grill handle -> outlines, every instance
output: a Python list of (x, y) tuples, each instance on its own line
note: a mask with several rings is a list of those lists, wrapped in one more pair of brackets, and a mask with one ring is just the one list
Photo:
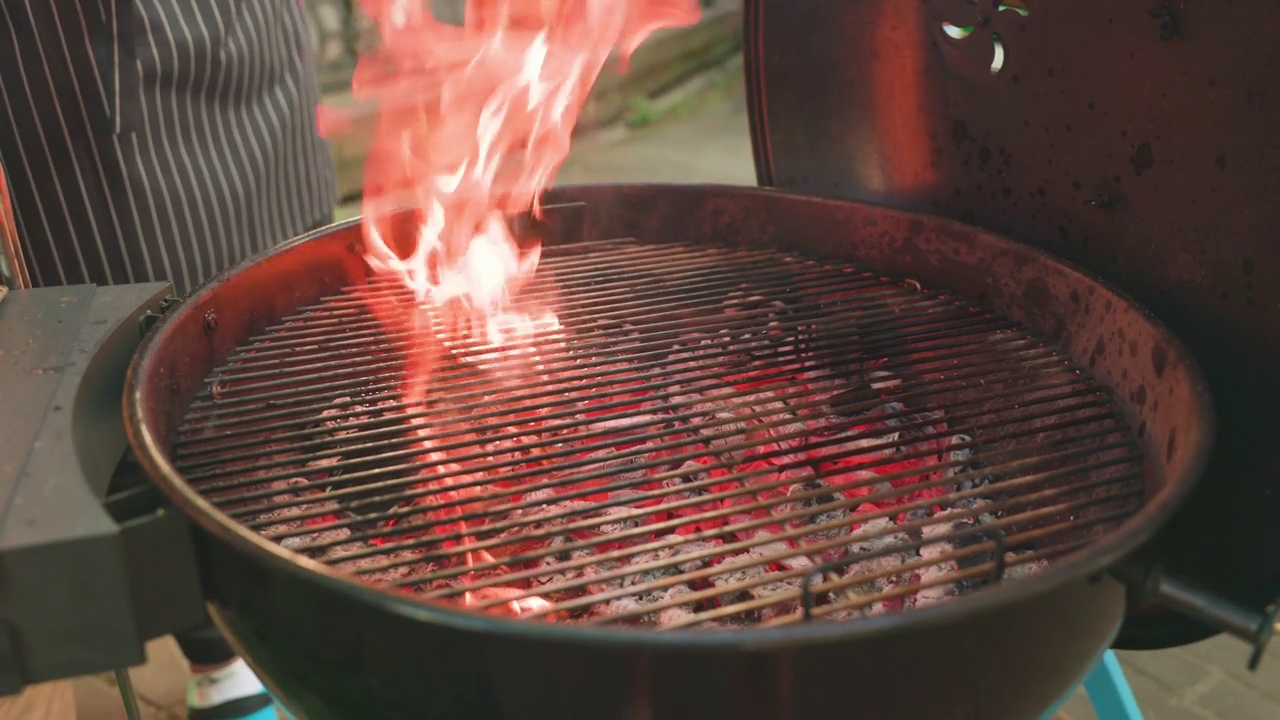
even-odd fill
[[(0, 423), (0, 562), (0, 695), (15, 693), (27, 685), (130, 666), (145, 661), (143, 644), (151, 638), (197, 625), (205, 614), (192, 530), (181, 514), (171, 511), (146, 477), (106, 496), (126, 443), (120, 406), (126, 368), (141, 338), (143, 321), (172, 291), (166, 283), (100, 287), (86, 286), (24, 291), (5, 300), (4, 331), (33, 339), (33, 349), (9, 360), (0, 394), (22, 401)], [(54, 333), (46, 328), (54, 323), (64, 330)]]
[(127, 578), (138, 636), (145, 640), (198, 626), (205, 618), (203, 587), (197, 564), (197, 551), (191, 525), (181, 513), (172, 508), (156, 487), (144, 478), (139, 482), (107, 497), (104, 506), (119, 528), (119, 536), (130, 571)]
[(1256, 670), (1277, 627), (1277, 619), (1280, 615), (1280, 600), (1261, 610), (1251, 609), (1206, 589), (1191, 581), (1168, 574), (1160, 564), (1130, 559), (1113, 570), (1114, 574), (1130, 588), (1130, 603), (1135, 606), (1154, 604), (1159, 605), (1221, 632), (1226, 633), (1247, 643), (1253, 650), (1248, 662), (1249, 671)]

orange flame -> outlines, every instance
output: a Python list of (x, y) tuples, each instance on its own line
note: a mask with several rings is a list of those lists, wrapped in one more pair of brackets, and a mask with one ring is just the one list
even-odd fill
[[(405, 398), (411, 405), (424, 399), (441, 347), (461, 342), (492, 354), (559, 326), (549, 309), (536, 314), (516, 309), (511, 300), (537, 269), (540, 247), (521, 248), (507, 223), (509, 214), (537, 209), (538, 198), (568, 154), (572, 131), (594, 81), (614, 51), (626, 58), (653, 30), (695, 23), (699, 15), (698, 0), (468, 0), (464, 27), (437, 22), (426, 0), (361, 0), (362, 9), (378, 28), (380, 46), (360, 59), (353, 81), (353, 95), (376, 108), (376, 120), (366, 161), (362, 224), (367, 262), (376, 274), (392, 276), (412, 292), (417, 305), (408, 315), (371, 304), (380, 319), (398, 329), (410, 328), (419, 339), (406, 368)], [(340, 110), (321, 107), (322, 132), (329, 136), (344, 129)], [(521, 614), (546, 605), (539, 597), (507, 602), (508, 613)], [(423, 440), (424, 457), (444, 468), (449, 461)], [(467, 504), (453, 510), (465, 515)]]
[[(362, 0), (361, 7), (379, 31), (380, 46), (360, 59), (353, 81), (353, 95), (376, 106), (377, 118), (366, 168), (362, 217), (367, 261), (375, 272), (396, 277), (413, 292), (420, 307), (432, 309), (445, 333), (497, 348), (558, 326), (554, 314), (546, 311), (536, 316), (511, 310), (511, 298), (538, 268), (539, 247), (521, 249), (507, 225), (508, 214), (537, 208), (538, 198), (568, 154), (572, 131), (592, 84), (613, 51), (628, 56), (653, 30), (694, 23), (700, 14), (696, 0), (468, 0), (464, 27), (437, 22), (426, 0)], [(415, 218), (408, 229), (395, 218), (408, 212)]]

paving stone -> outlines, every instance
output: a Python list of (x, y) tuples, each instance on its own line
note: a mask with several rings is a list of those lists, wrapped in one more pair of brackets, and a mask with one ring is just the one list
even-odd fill
[(167, 636), (150, 642), (146, 646), (147, 662), (141, 666), (129, 669), (137, 693), (155, 706), (181, 712), (186, 707), (186, 688), (189, 678), (186, 662), (172, 637)]
[(1141, 673), (1163, 687), (1172, 694), (1180, 696), (1185, 690), (1205, 680), (1213, 674), (1206, 664), (1191, 657), (1183, 649), (1172, 649), (1161, 651), (1121, 651), (1116, 653), (1125, 669), (1127, 674)]
[(0, 696), (0, 720), (31, 720), (35, 718), (42, 720), (76, 720), (74, 688), (72, 681), (59, 680), (28, 685), (16, 694)]
[[(1126, 673), (1131, 689), (1146, 720), (1219, 720), (1218, 716), (1213, 715), (1202, 709), (1185, 705), (1170, 694), (1168, 690), (1154, 680), (1140, 673)], [(1221, 716), (1221, 720), (1245, 720), (1232, 716)], [(1219, 679), (1219, 683), (1225, 682)]]
[(1196, 704), (1218, 717), (1227, 720), (1275, 720), (1280, 717), (1280, 707), (1274, 702), (1253, 690), (1238, 683), (1229, 678), (1224, 678), (1198, 698)]
[(1266, 697), (1278, 705), (1275, 718), (1280, 718), (1280, 643), (1273, 643), (1264, 656), (1256, 672), (1249, 672), (1247, 665), (1250, 651), (1244, 643), (1226, 636), (1219, 636), (1214, 638), (1187, 646), (1181, 650), (1195, 660), (1217, 668), (1236, 682)]
[[(115, 686), (109, 684), (96, 677), (77, 678), (73, 683), (77, 720), (128, 720), (122, 699)], [(180, 720), (181, 716), (167, 712), (143, 701), (140, 705), (142, 720)]]

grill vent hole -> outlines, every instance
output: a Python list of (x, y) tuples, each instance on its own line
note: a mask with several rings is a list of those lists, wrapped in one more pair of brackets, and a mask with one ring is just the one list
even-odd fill
[(998, 33), (992, 33), (993, 51), (993, 56), (990, 68), (990, 72), (994, 76), (999, 74), (1005, 65), (1006, 55), (1003, 43)]
[(1011, 2), (1002, 3), (997, 7), (997, 12), (1001, 12), (1007, 10), (1012, 11), (1023, 17), (1028, 17), (1030, 13), (1029, 9), (1025, 7), (1025, 0), (1011, 0)]
[[(940, 26), (943, 34), (952, 40), (965, 40), (973, 36), (979, 24), (986, 28), (991, 22), (993, 17), (983, 15), (978, 24), (962, 26), (943, 21)], [(1006, 51), (999, 33), (992, 32), (991, 37), (993, 48), (993, 53), (989, 71), (992, 76), (998, 75), (1003, 69), (1006, 62)], [(1024, 0), (1010, 0), (996, 5), (996, 15), (1006, 11), (1010, 11), (1024, 18), (1029, 17), (1031, 13)]]

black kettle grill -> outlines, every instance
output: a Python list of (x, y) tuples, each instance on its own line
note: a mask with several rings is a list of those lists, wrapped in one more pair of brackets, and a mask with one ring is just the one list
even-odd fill
[[(404, 403), (401, 381), (413, 362), (401, 291), (363, 265), (359, 227), (349, 222), (308, 235), (218, 276), (181, 303), (161, 302), (161, 289), (21, 291), (0, 305), (0, 324), (23, 320), (46, 335), (69, 322), (72, 339), (20, 367), (45, 379), (24, 385), (42, 414), (23, 464), (10, 468), (2, 550), (3, 688), (137, 662), (144, 639), (190, 625), (206, 599), (212, 616), (289, 706), (307, 718), (394, 717), (812, 717), (856, 707), (876, 717), (1032, 718), (1078, 681), (1104, 647), (1163, 648), (1227, 631), (1251, 644), (1255, 662), (1271, 633), (1280, 581), (1271, 408), (1280, 383), (1266, 368), (1280, 352), (1280, 294), (1259, 280), (1280, 261), (1266, 234), (1279, 213), (1266, 201), (1273, 162), (1259, 141), (1280, 117), (1269, 92), (1280, 12), (1258, 0), (1209, 11), (1168, 4), (864, 0), (803, 3), (746, 2), (746, 75), (759, 189), (700, 186), (582, 186), (551, 190), (543, 218), (515, 221), (546, 244), (542, 278), (526, 291), (559, 309), (564, 329), (515, 385), (491, 369), (507, 363), (459, 343), (426, 407)], [(103, 498), (123, 443), (112, 396), (124, 384), (124, 428), (133, 454)], [(444, 508), (473, 522), (469, 531), (440, 518)], [(888, 692), (906, 675), (922, 692)], [(928, 593), (927, 567), (948, 567)], [(41, 491), (56, 477), (58, 501)]]
[[(958, 0), (915, 4), (861, 2), (802, 7), (760, 2), (749, 15), (747, 57), (753, 140), (760, 184), (808, 194), (846, 198), (956, 219), (1034, 245), (1116, 285), (1157, 316), (1185, 343), (1207, 376), (1218, 419), (1212, 457), (1196, 492), (1148, 549), (1153, 561), (1251, 607), (1266, 607), (1280, 591), (1279, 460), (1266, 451), (1280, 421), (1271, 410), (1280, 396), (1280, 379), (1269, 369), (1280, 346), (1280, 296), (1262, 279), (1280, 256), (1274, 237), (1273, 154), (1258, 142), (1280, 126), (1280, 110), (1266, 88), (1280, 60), (1268, 38), (1280, 20), (1280, 10), (1265, 3), (1236, 3), (1211, 9), (1184, 2), (1123, 3), (981, 2)], [(1129, 615), (1118, 648), (1160, 648), (1202, 640), (1214, 631), (1177, 613), (1147, 608)]]

